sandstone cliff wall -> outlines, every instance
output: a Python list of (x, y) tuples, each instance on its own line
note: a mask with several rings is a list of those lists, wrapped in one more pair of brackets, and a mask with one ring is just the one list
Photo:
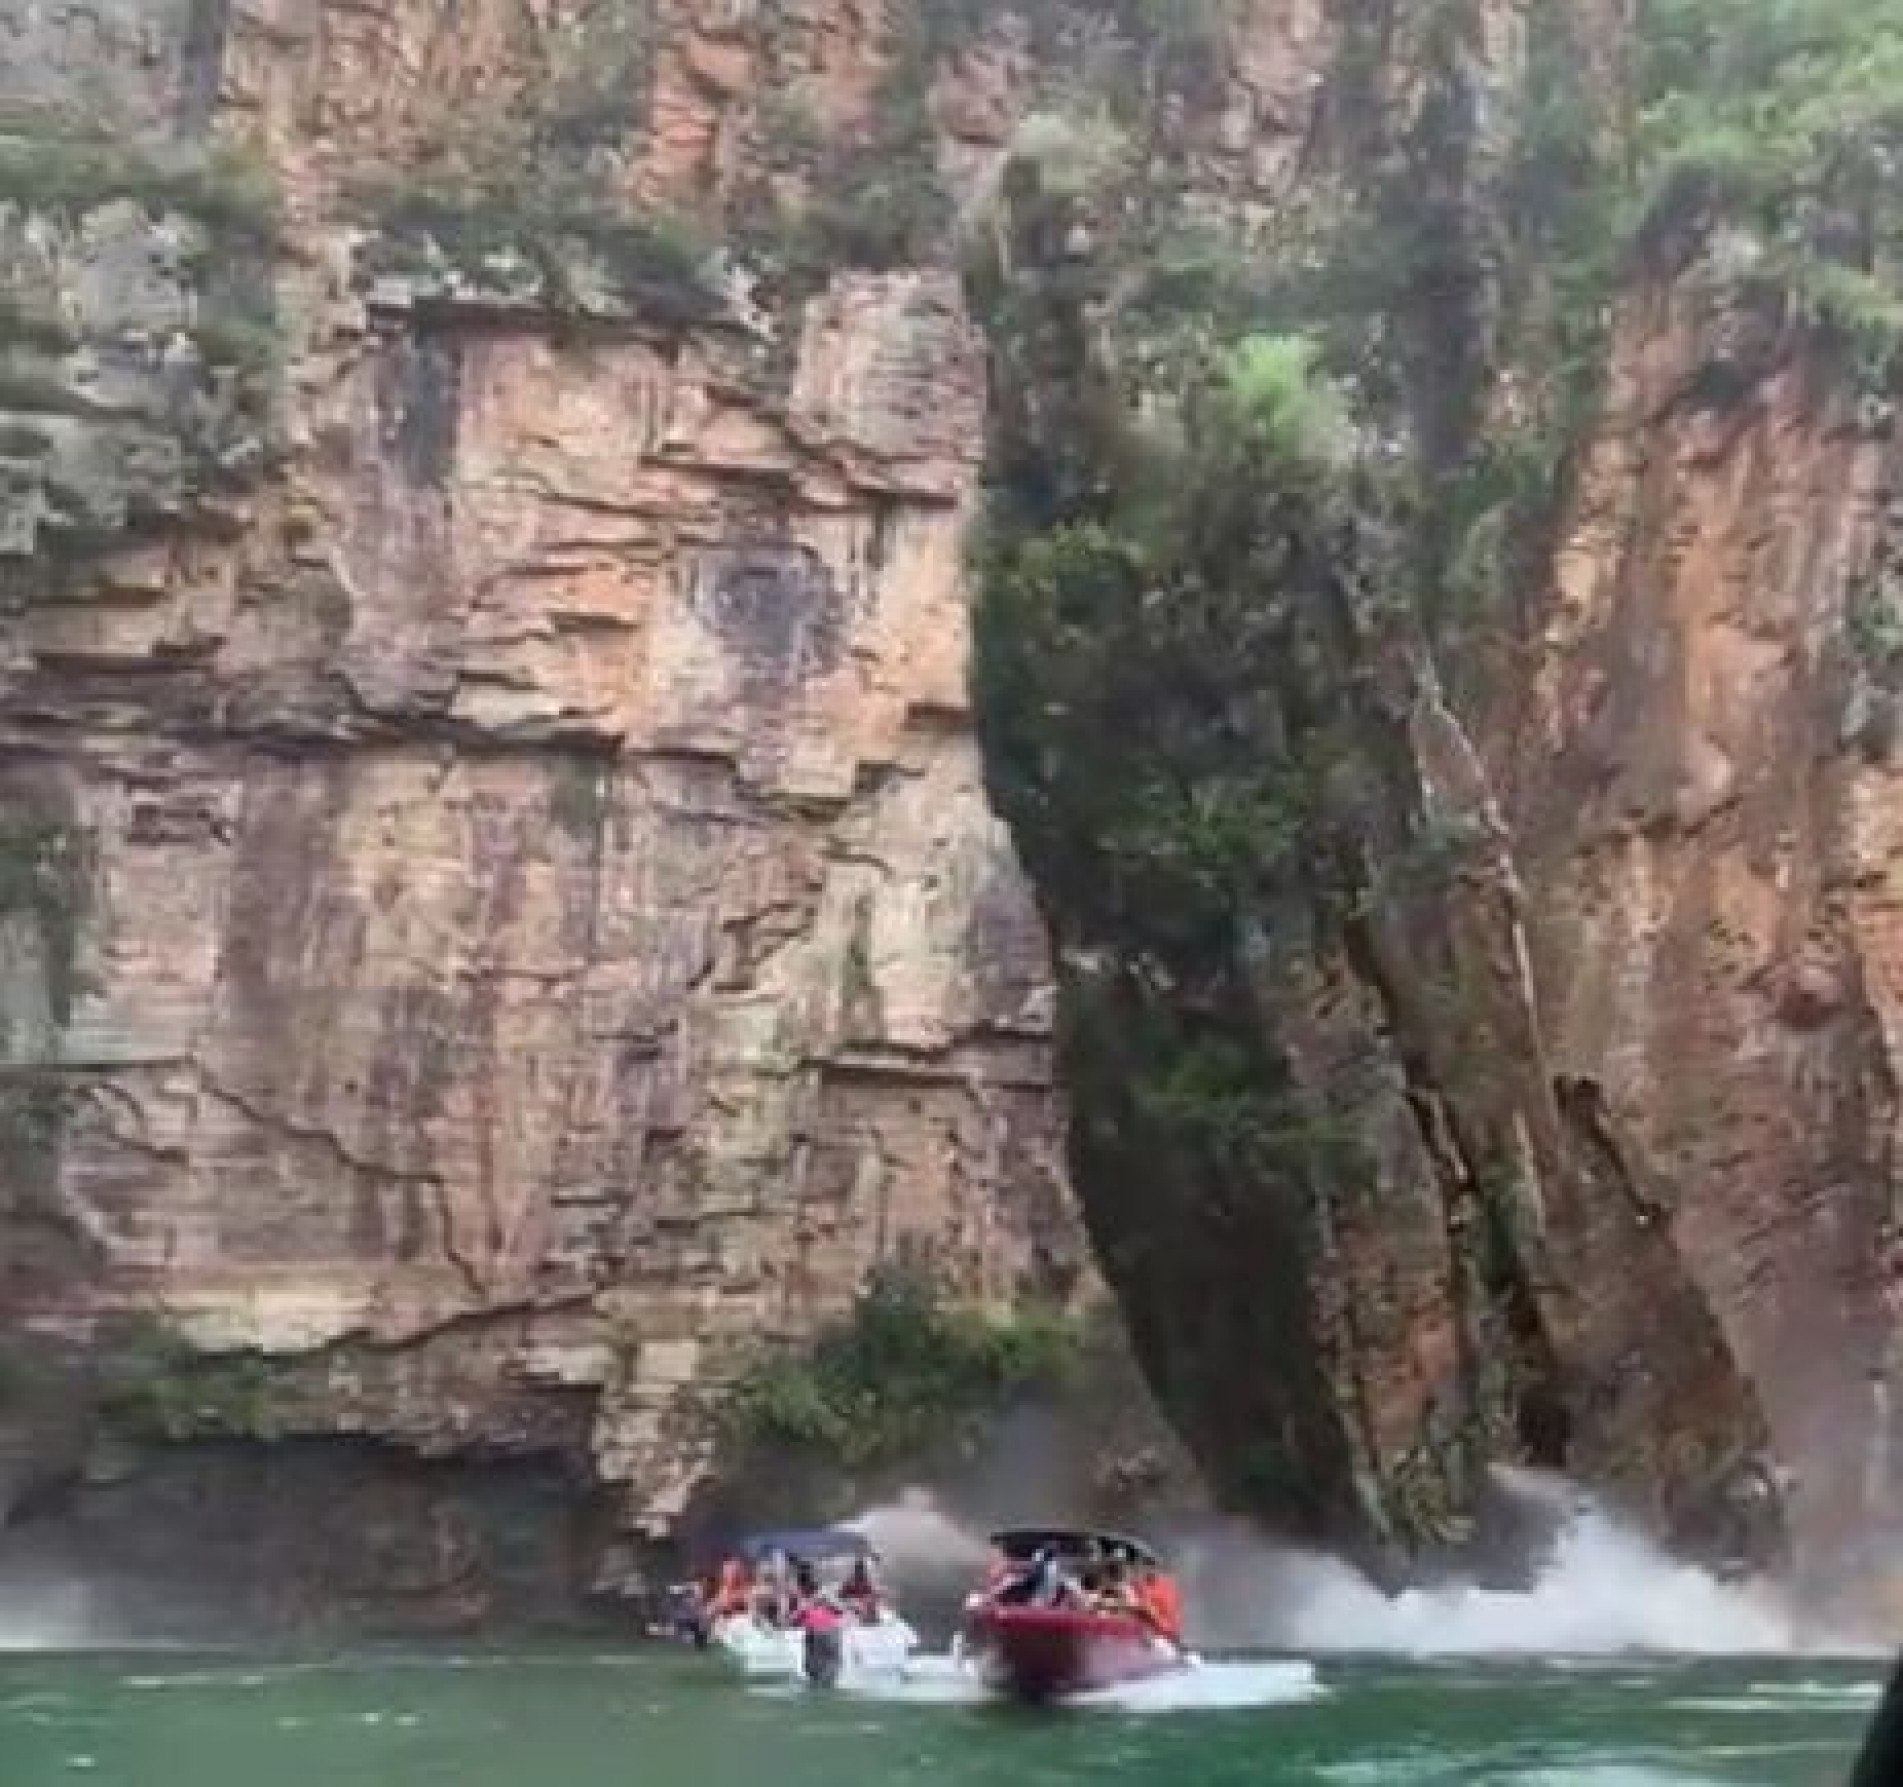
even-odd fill
[[(927, 1251), (975, 1298), (1067, 1293), (1091, 1275), (1062, 1169), (1043, 928), (984, 785), (968, 712), (966, 555), (986, 443), (986, 349), (954, 270), (953, 243), (984, 231), (1025, 114), (1077, 106), (1130, 42), (1177, 213), (1240, 231), (1267, 265), (1301, 267), (1330, 199), (1460, 114), (1461, 160), (1400, 188), (1422, 233), (1484, 265), (1444, 359), (1384, 340), (1415, 393), (1451, 390), (1511, 326), (1494, 243), (1465, 240), (1499, 199), (1540, 7), (1189, 6), (694, 0), (0, 4), (0, 1291), (11, 1328), (54, 1337), (145, 1314), (214, 1353), (266, 1352), (287, 1367), (273, 1420), (440, 1454), (549, 1453), (608, 1491), (605, 1529), (665, 1529), (706, 1463), (696, 1396), (754, 1338), (809, 1333), (883, 1257)], [(1445, 1426), (1493, 1340), (1467, 1300), (1475, 1188), (1448, 1110), (1546, 1186), (1548, 1234), (1521, 1264), (1590, 1443), (1569, 1461), (1662, 1511), (1760, 1442), (1801, 1470), (1820, 1530), (1862, 1519), (1867, 1371), (1889, 1345), (1894, 1102), (1887, 804), (1894, 707), (1886, 422), (1818, 386), (1794, 348), (1740, 408), (1681, 404), (1716, 327), (1670, 279), (1639, 285), (1618, 308), (1607, 403), (1553, 570), (1529, 577), (1506, 674), (1452, 714), (1424, 692), (1405, 723), (1414, 793), (1486, 834), (1462, 908), (1421, 912), (1385, 940), (1403, 965), (1447, 945), (1491, 987), (1458, 1023), (1361, 966), (1282, 987), (1314, 1092), (1376, 1138), (1379, 1184), (1346, 1188), (1302, 1305), (1342, 1451), (1296, 1460), (1340, 1502), (1447, 1503)], [(1254, 1322), (1283, 1237), (1219, 1212), (1212, 1234), (1116, 1176), (1085, 1185), (1099, 1234), (1169, 1263), (1133, 1308), (1152, 1378), (1238, 1501), (1288, 1514), (1229, 1464), (1275, 1418)], [(1576, 68), (1616, 79), (1623, 8), (1575, 28)], [(1397, 1030), (1416, 1046), (1343, 1092), (1334, 1067)], [(1512, 378), (1485, 386), (1478, 426), (1513, 420)], [(1511, 1056), (1492, 1091), (1453, 1082)]]
[[(928, 1254), (959, 1293), (995, 1303), (1072, 1291), (1083, 1262), (1058, 1163), (1041, 936), (1006, 839), (986, 807), (967, 717), (961, 550), (981, 447), (982, 347), (946, 272), (846, 273), (773, 312), (696, 275), (693, 318), (659, 322), (611, 288), (563, 307), (514, 261), (382, 271), (388, 242), (353, 182), (401, 181), (425, 134), (505, 129), (582, 24), (535, 8), (11, 8), (1, 21), (0, 266), (5, 268), (4, 866), (0, 882), (7, 1319), (47, 1333), (137, 1311), (214, 1352), (257, 1349), (300, 1366), (296, 1428), (381, 1435), (432, 1453), (542, 1448), (585, 1460), (633, 1524), (659, 1531), (679, 1512), (703, 1459), (691, 1398), (743, 1348), (838, 1314), (875, 1261)], [(863, 80), (872, 24), (835, 7), (623, 9), (610, 35), (656, 58), (606, 89), (624, 178), (710, 196), (699, 157), (765, 100), (767, 37), (784, 78)]]
[[(1804, 1530), (1834, 1542), (1894, 1512), (1880, 1379), (1894, 1368), (1896, 1257), (1893, 673), (1883, 632), (1890, 606), (1893, 457), (1888, 406), (1860, 400), (1790, 338), (1741, 342), (1697, 292), (1651, 286), (1622, 308), (1605, 415), (1585, 462), (1575, 516), (1561, 547), (1521, 729), (1510, 732), (1502, 769), (1541, 921), (1534, 933), (1556, 1066), (1596, 1083), (1762, 1399), (1780, 1452), (1800, 1474), (1794, 1506)], [(1743, 399), (1708, 408), (1693, 396), (1701, 380), (1740, 357), (1754, 364)]]

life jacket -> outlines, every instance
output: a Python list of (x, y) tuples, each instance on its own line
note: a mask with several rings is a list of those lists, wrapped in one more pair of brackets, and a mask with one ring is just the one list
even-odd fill
[(736, 1560), (729, 1560), (721, 1566), (717, 1587), (712, 1599), (711, 1613), (717, 1617), (745, 1611), (749, 1596), (749, 1581), (744, 1565)]
[(790, 1624), (802, 1630), (818, 1632), (836, 1631), (845, 1621), (845, 1612), (832, 1597), (822, 1593), (800, 1603), (793, 1612)]
[(1182, 1615), (1179, 1591), (1171, 1577), (1159, 1570), (1139, 1586), (1140, 1606), (1155, 1629), (1173, 1641), (1180, 1641), (1182, 1629)]

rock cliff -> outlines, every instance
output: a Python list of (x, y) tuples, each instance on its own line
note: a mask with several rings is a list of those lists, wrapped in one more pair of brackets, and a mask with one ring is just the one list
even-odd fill
[[(843, 131), (877, 50), (853, 6), (558, 10), (389, 6), (10, 8), (0, 82), (0, 457), (7, 493), (0, 903), (7, 1317), (16, 1330), (70, 1338), (134, 1316), (189, 1379), (190, 1349), (272, 1362), (273, 1430), (370, 1436), (428, 1455), (546, 1453), (612, 1493), (621, 1527), (666, 1531), (705, 1463), (695, 1396), (762, 1337), (798, 1338), (846, 1307), (876, 1261), (928, 1257), (955, 1293), (995, 1304), (1070, 1295), (1084, 1263), (1059, 1164), (1042, 937), (1008, 844), (984, 797), (967, 715), (961, 551), (982, 443), (983, 347), (946, 270), (839, 271), (785, 302), (750, 299), (746, 274), (640, 220), (723, 202), (711, 149), (800, 82)], [(560, 136), (592, 104), (611, 150), (568, 190)]]
[(1683, 0), (1598, 17), (1548, 6), (1369, 7), (1303, 39), (1291, 126), (1301, 153), (1251, 170), (1254, 209), (1200, 174), (1221, 103), (1121, 116), (1136, 146), (1076, 177), (1077, 142), (1021, 144), (978, 286), (998, 364), (978, 683), (992, 788), (1018, 839), (1056, 945), (1060, 1051), (1081, 1206), (1163, 1400), (1228, 1498), (1371, 1561), (1483, 1540), (1488, 1460), (1555, 1465), (1604, 1487), (1678, 1545), (1722, 1561), (1798, 1558), (1819, 1583), (1894, 1513), (1884, 1381), (1894, 1334), (1881, 822), (1889, 742), (1886, 474), (1896, 356), (1895, 226), (1867, 182), (1889, 143), (1884, 76), (1898, 21), (1823, 5), (1735, 17)]
[[(576, 1551), (599, 1562), (615, 1535), (668, 1531), (710, 1462), (708, 1388), (763, 1338), (796, 1342), (848, 1307), (875, 1265), (927, 1259), (960, 1296), (1062, 1302), (1089, 1285), (1084, 1217), (1166, 1408), (1227, 1502), (1376, 1559), (1461, 1538), (1490, 1455), (1562, 1465), (1687, 1542), (1725, 1549), (1738, 1531), (1712, 1511), (1759, 1456), (1799, 1470), (1798, 1528), (1840, 1538), (1864, 1521), (1870, 1372), (1893, 1324), (1890, 412), (1879, 381), (1845, 384), (1829, 313), (1769, 310), (1713, 270), (1750, 234), (1691, 177), (1627, 241), (1609, 170), (1662, 130), (1659, 96), (1693, 84), (1656, 46), (1697, 23), (1691, 0), (1646, 23), (1621, 6), (1375, 4), (1338, 15), (1303, 0), (0, 0), (0, 1298), (33, 1347), (143, 1360), (179, 1380), (163, 1425), (220, 1496), (273, 1495), (297, 1448), (226, 1449), (262, 1431), (325, 1454), (313, 1495), (344, 1474), (422, 1499), (407, 1531), (441, 1526), (418, 1460), (527, 1459), (524, 1495), (586, 1510)], [(1182, 633), (1110, 612), (1013, 624), (988, 690), (989, 795), (966, 687), (973, 539), (1143, 507), (1170, 430), (1159, 369), (1190, 386), (1226, 335), (1320, 322), (1362, 469), (1277, 494), (1292, 462), (1258, 439), (1169, 573), (1213, 605)], [(1174, 776), (1216, 846), (1185, 881), (1156, 820), (1119, 804)], [(1094, 678), (1126, 703), (1097, 728), (1011, 729)], [(1246, 787), (1257, 767), (1320, 768), (1321, 799)], [(435, 1544), (440, 1599), (459, 1605), (473, 1541)], [(1068, 1176), (1052, 1061), (1078, 1107)]]

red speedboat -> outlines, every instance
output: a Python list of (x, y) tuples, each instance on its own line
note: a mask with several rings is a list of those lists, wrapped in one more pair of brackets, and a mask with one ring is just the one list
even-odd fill
[(1178, 1640), (1160, 1627), (1153, 1613), (1101, 1605), (1095, 1598), (1114, 1582), (1129, 1589), (1161, 1572), (1157, 1559), (1141, 1542), (1113, 1535), (1053, 1529), (1014, 1529), (993, 1535), (991, 1544), (1002, 1555), (998, 1578), (968, 1604), (966, 1647), (988, 1683), (1017, 1699), (1039, 1703), (1130, 1683), (1187, 1668), (1191, 1661)]

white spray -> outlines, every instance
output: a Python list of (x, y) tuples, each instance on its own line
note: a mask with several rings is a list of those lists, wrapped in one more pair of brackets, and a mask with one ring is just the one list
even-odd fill
[(890, 1568), (901, 1574), (962, 1570), (975, 1571), (982, 1567), (988, 1551), (984, 1539), (947, 1516), (929, 1491), (914, 1488), (903, 1491), (897, 1502), (870, 1509), (845, 1523), (850, 1529), (862, 1533)]
[(0, 1652), (90, 1649), (104, 1641), (89, 1587), (80, 1582), (0, 1581)]
[[(1768, 1584), (1731, 1584), (1676, 1560), (1572, 1487), (1513, 1474), (1513, 1487), (1565, 1508), (1550, 1559), (1528, 1591), (1511, 1593), (1456, 1581), (1386, 1596), (1350, 1567), (1325, 1555), (1273, 1546), (1239, 1523), (1205, 1531), (1168, 1545), (1181, 1579), (1194, 1640), (1209, 1650), (1271, 1649), (1313, 1654), (1534, 1657), (1644, 1653), (1695, 1656), (1853, 1655), (1868, 1648), (1832, 1635), (1808, 1631)], [(852, 1523), (871, 1538), (898, 1575), (969, 1566), (984, 1554), (982, 1539), (953, 1522), (923, 1491), (909, 1491), (896, 1506), (870, 1510)]]

